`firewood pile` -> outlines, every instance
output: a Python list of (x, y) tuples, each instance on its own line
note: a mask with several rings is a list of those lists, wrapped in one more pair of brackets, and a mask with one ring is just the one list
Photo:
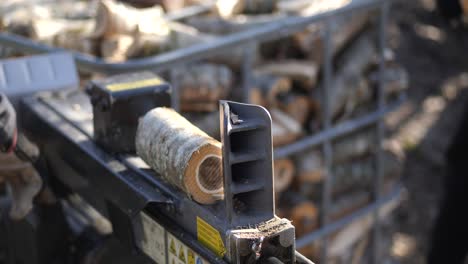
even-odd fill
[[(25, 36), (41, 43), (77, 51), (99, 57), (111, 62), (123, 62), (130, 59), (150, 56), (199, 44), (206, 44), (227, 35), (258, 27), (291, 16), (308, 16), (348, 4), (348, 0), (218, 0), (210, 12), (174, 22), (166, 19), (165, 14), (204, 1), (200, 0), (128, 0), (121, 2), (113, 0), (61, 1), (49, 6), (28, 4), (28, 8), (20, 8), (8, 13), (0, 13), (0, 29)], [(322, 71), (324, 43), (322, 23), (315, 23), (292, 35), (257, 45), (252, 58), (254, 67), (250, 77), (250, 102), (264, 106), (271, 112), (274, 148), (281, 147), (318, 132), (323, 128), (323, 93)], [(331, 221), (340, 219), (371, 203), (375, 174), (376, 129), (371, 127), (332, 141), (333, 170), (326, 172), (321, 147), (275, 161), (275, 189), (279, 215), (291, 219), (296, 227), (298, 238), (319, 228), (321, 195), (325, 176), (333, 175), (332, 208), (328, 209)], [(338, 17), (330, 22), (333, 63), (333, 80), (329, 88), (329, 112), (333, 125), (369, 114), (377, 109), (378, 54), (375, 13), (368, 11)], [(241, 68), (245, 47), (238, 47), (227, 52), (217, 53), (204, 60), (174, 69), (173, 74), (180, 96), (180, 108), (183, 115), (212, 137), (219, 139), (218, 101), (222, 99), (241, 100), (243, 79)], [(364, 218), (350, 226), (333, 234), (330, 243), (330, 258), (334, 260), (351, 255), (354, 263), (360, 263), (369, 245), (367, 238), (372, 225), (372, 220)], [(387, 102), (396, 101), (408, 85), (407, 73), (393, 58), (392, 51), (386, 53), (386, 64), (384, 93)], [(384, 192), (391, 190), (398, 182), (404, 156), (398, 143), (386, 140), (384, 156)], [(307, 255), (318, 261), (318, 243), (302, 250)], [(387, 216), (395, 205), (389, 204), (383, 210)]]

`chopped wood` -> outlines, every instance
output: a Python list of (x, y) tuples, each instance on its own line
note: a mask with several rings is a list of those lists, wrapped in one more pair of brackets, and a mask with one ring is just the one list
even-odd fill
[[(330, 113), (332, 117), (337, 118), (338, 114), (352, 111), (361, 97), (365, 97), (369, 96), (370, 92), (369, 86), (362, 76), (367, 67), (372, 64), (376, 54), (376, 49), (371, 39), (366, 35), (364, 35), (354, 42), (343, 56), (339, 64), (341, 66), (335, 74), (333, 82), (329, 90), (330, 106)], [(316, 98), (322, 98), (321, 93), (321, 89), (316, 89)]]
[(177, 82), (182, 103), (185, 101), (192, 102), (214, 102), (217, 104), (220, 99), (226, 99), (230, 92), (234, 81), (233, 72), (227, 67), (222, 65), (205, 63), (175, 69), (175, 78)]
[(303, 193), (310, 193), (306, 190), (313, 184), (316, 184), (322, 181), (324, 172), (322, 155), (320, 151), (316, 150), (311, 150), (297, 155), (295, 159), (296, 161), (297, 168), (301, 191)]
[(272, 108), (274, 109), (270, 109), (270, 113), (272, 118), (272, 128), (273, 146), (275, 147), (291, 143), (293, 142), (303, 135), (303, 131), (301, 125), (297, 121), (278, 109)]
[[(330, 25), (332, 50), (332, 56), (335, 57), (339, 52), (347, 47), (353, 38), (360, 34), (359, 33), (363, 31), (369, 23), (370, 15), (366, 13), (367, 14), (362, 14), (342, 17), (332, 20)], [(323, 28), (323, 24), (312, 24), (307, 29), (292, 36), (292, 40), (295, 47), (307, 55), (310, 59), (319, 64), (323, 63), (323, 58), (324, 40), (321, 31)]]
[(169, 29), (167, 23), (163, 17), (164, 12), (160, 6), (150, 7), (152, 8), (139, 9), (111, 0), (100, 0), (98, 5), (95, 26), (93, 34), (94, 37), (106, 37), (118, 34), (130, 34), (130, 35), (138, 33), (153, 34), (165, 36), (169, 34)]
[(281, 207), (285, 209), (287, 217), (292, 223), (295, 227), (297, 237), (300, 237), (306, 234), (311, 232), (317, 228), (319, 224), (319, 211), (315, 204), (299, 194), (295, 192), (291, 191), (287, 191), (282, 194), (280, 201)]
[(308, 120), (310, 113), (312, 109), (312, 104), (309, 96), (306, 96), (293, 93), (289, 93), (285, 94), (279, 94), (277, 102), (279, 109), (283, 111), (294, 119), (303, 126), (305, 125)]
[(268, 108), (277, 106), (277, 100), (280, 94), (288, 92), (291, 90), (291, 82), (289, 78), (270, 75), (259, 74), (255, 74), (252, 81), (253, 84), (250, 95), (250, 103), (261, 105)]
[[(137, 154), (167, 181), (171, 184), (178, 187), (197, 202), (203, 204), (211, 204), (223, 198), (223, 183), (221, 159), (221, 143), (210, 137), (204, 132), (192, 124), (172, 109), (168, 108), (160, 107), (154, 109), (149, 112), (140, 120), (136, 135), (136, 148)], [(166, 153), (162, 156), (160, 153)]]
[[(218, 39), (218, 37), (213, 35), (201, 32), (195, 28), (187, 25), (175, 22), (171, 22), (169, 25), (170, 29), (171, 41), (171, 48), (176, 49), (185, 48), (194, 45), (201, 44), (205, 44), (209, 43)], [(244, 47), (237, 47), (219, 54), (214, 54), (204, 60), (215, 63), (223, 64), (237, 70), (241, 67), (244, 57)], [(257, 60), (257, 54), (258, 53), (254, 52), (254, 58), (252, 58), (254, 62)]]
[(101, 47), (100, 51), (102, 57), (108, 61), (113, 62), (123, 62), (127, 60), (127, 52), (129, 48), (133, 45), (134, 39), (132, 36), (126, 35), (114, 35), (106, 38), (101, 42)]
[(271, 75), (285, 77), (293, 81), (303, 90), (308, 91), (312, 90), (315, 86), (317, 81), (318, 75), (318, 67), (314, 62), (302, 60), (283, 60), (285, 61), (272, 62), (266, 63), (256, 68), (256, 72), (260, 74)]
[(215, 5), (217, 14), (223, 17), (227, 18), (237, 14), (243, 13), (250, 14), (273, 13), (274, 10), (276, 10), (277, 0), (218, 0)]
[(187, 4), (187, 0), (121, 0), (119, 1), (124, 2), (133, 6), (140, 8), (146, 8), (158, 5), (162, 6), (166, 12), (176, 11), (183, 8)]
[(170, 38), (156, 34), (136, 34), (133, 41), (131, 45), (126, 52), (126, 56), (129, 58), (139, 58), (146, 57), (162, 53), (168, 51), (172, 48)]
[(375, 131), (371, 129), (365, 129), (367, 130), (360, 131), (338, 139), (334, 142), (332, 146), (333, 152), (333, 162), (336, 164), (342, 163), (347, 161), (354, 160), (372, 152), (375, 150)]
[(289, 159), (280, 159), (274, 161), (274, 187), (275, 191), (278, 195), (288, 189), (293, 180), (293, 179), (295, 172), (295, 167), (293, 162)]
[(285, 18), (286, 16), (282, 14), (254, 15), (244, 15), (236, 15), (227, 19), (222, 17), (206, 16), (202, 16), (194, 17), (187, 19), (187, 24), (194, 27), (200, 31), (206, 33), (217, 35), (225, 35), (234, 33), (249, 29), (260, 26), (266, 25), (269, 23)]
[(222, 17), (227, 18), (232, 16), (236, 14), (240, 14), (243, 10), (245, 5), (245, 1), (243, 0), (217, 0), (215, 6), (215, 10), (218, 15)]

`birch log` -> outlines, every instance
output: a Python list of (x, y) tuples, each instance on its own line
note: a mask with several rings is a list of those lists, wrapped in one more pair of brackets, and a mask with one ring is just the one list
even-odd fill
[(303, 135), (303, 131), (301, 126), (297, 121), (278, 109), (270, 109), (270, 113), (272, 118), (272, 128), (273, 146), (276, 147), (291, 143), (299, 138)]
[(159, 5), (151, 8), (139, 9), (111, 0), (100, 0), (98, 6), (97, 10), (95, 26), (93, 34), (94, 37), (104, 37), (111, 36), (115, 34), (133, 34), (138, 33), (164, 35), (169, 35), (169, 30), (167, 22), (163, 18), (163, 10)]
[(211, 204), (219, 200), (224, 198), (221, 158), (221, 143), (210, 137), (204, 132), (193, 125), (173, 110), (168, 108), (155, 108), (149, 112), (140, 120), (137, 131), (136, 138), (136, 146), (137, 154), (167, 181), (171, 184), (178, 187), (197, 202), (203, 204)]

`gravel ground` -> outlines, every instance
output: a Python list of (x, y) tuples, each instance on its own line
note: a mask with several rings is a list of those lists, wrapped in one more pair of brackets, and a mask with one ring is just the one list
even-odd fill
[(414, 1), (400, 1), (394, 4), (392, 14), (392, 24), (389, 29), (391, 33), (391, 44), (396, 50), (397, 60), (408, 70), (410, 78), (409, 101), (394, 115), (395, 137), (404, 145), (407, 156), (403, 177), (408, 193), (395, 215), (395, 224), (391, 227), (393, 234), (392, 255), (398, 263), (425, 263), (425, 257), (428, 247), (432, 225), (437, 213), (437, 208), (442, 192), (441, 184), (445, 171), (444, 154), (458, 125), (463, 109), (468, 103), (468, 93), (464, 88), (468, 87), (468, 27), (455, 26), (446, 22), (436, 13), (434, 0), (416, 0)]

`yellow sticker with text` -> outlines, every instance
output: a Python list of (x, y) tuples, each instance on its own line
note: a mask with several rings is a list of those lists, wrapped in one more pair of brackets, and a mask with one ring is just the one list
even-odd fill
[(148, 79), (136, 81), (127, 82), (112, 84), (106, 86), (108, 90), (115, 92), (119, 91), (135, 89), (158, 85), (162, 84), (164, 82), (159, 78), (150, 78), (152, 79)]
[(226, 251), (223, 241), (218, 230), (217, 230), (201, 218), (197, 216), (197, 237), (199, 242), (219, 256), (222, 257), (225, 255)]

